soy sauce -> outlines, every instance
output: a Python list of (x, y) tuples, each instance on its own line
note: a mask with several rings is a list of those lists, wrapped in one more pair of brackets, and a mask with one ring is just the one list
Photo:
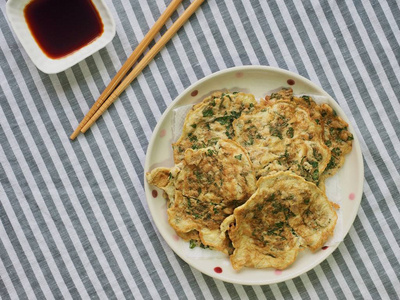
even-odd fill
[(24, 14), (29, 28), (36, 41), (44, 53), (50, 58), (55, 59), (63, 57), (76, 51), (90, 43), (102, 34), (104, 29), (102, 21), (98, 12), (91, 0), (33, 0), (24, 8)]

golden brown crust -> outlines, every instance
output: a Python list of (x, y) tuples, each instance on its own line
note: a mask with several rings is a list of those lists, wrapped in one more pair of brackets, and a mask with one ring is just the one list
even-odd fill
[(323, 128), (311, 117), (307, 108), (302, 105), (296, 105), (296, 102), (283, 98), (275, 101), (269, 101), (264, 105), (258, 106), (252, 114), (244, 115), (234, 121), (235, 139), (240, 144), (249, 152), (251, 159), (256, 170), (257, 177), (264, 176), (277, 171), (281, 171), (290, 170), (312, 182), (318, 183), (321, 175), (330, 161), (331, 155), (329, 149), (325, 144), (322, 137), (323, 133)]
[(333, 233), (336, 224), (337, 216), (330, 203), (322, 191), (313, 184), (290, 172), (280, 172), (273, 175), (261, 177), (257, 183), (258, 189), (246, 203), (235, 209), (233, 216), (223, 222), (222, 227), (226, 228), (230, 222), (231, 226), (228, 231), (235, 251), (230, 257), (233, 267), (238, 270), (244, 267), (266, 268), (271, 267), (279, 269), (284, 269), (294, 262), (298, 252), (304, 248), (308, 248), (314, 251), (322, 246)]
[(283, 88), (277, 92), (267, 96), (259, 102), (263, 105), (270, 105), (274, 103), (282, 102), (291, 103), (304, 109), (308, 110), (312, 119), (317, 123), (319, 123), (321, 118), (318, 105), (315, 102), (311, 97), (307, 95), (299, 96), (294, 96), (292, 88)]
[(345, 159), (345, 155), (351, 152), (352, 146), (352, 142), (354, 138), (352, 134), (348, 131), (348, 124), (343, 119), (339, 117), (334, 109), (327, 104), (320, 104), (320, 111), (322, 118), (322, 125), (324, 129), (323, 137), (325, 143), (329, 148), (331, 152), (331, 158), (325, 171), (322, 176), (326, 178), (334, 175), (341, 167), (344, 163)]
[(193, 230), (188, 232), (183, 232), (175, 230), (178, 236), (184, 240), (185, 241), (190, 241), (201, 242), (200, 239), (199, 232), (197, 230)]
[(170, 170), (169, 168), (161, 167), (146, 173), (146, 178), (149, 184), (154, 185), (160, 188), (165, 188), (169, 182)]
[(164, 192), (163, 196), (167, 199), (169, 205), (174, 202), (175, 196), (175, 189), (174, 178), (179, 174), (181, 170), (182, 164), (178, 164), (171, 168), (167, 168), (163, 167), (156, 168), (151, 171), (146, 173), (146, 179), (148, 183), (154, 185), (159, 188), (163, 190)]
[[(325, 103), (318, 105), (311, 97), (306, 95), (300, 96), (294, 96), (292, 88), (284, 88), (277, 92), (267, 96), (261, 100), (259, 107), (261, 108), (273, 105), (277, 103), (288, 103), (307, 110), (311, 119), (315, 121), (322, 129), (322, 140), (329, 150), (330, 154), (328, 162), (324, 161), (324, 163), (319, 165), (319, 176), (318, 180), (310, 180), (310, 174), (305, 173), (299, 168), (303, 172), (296, 172), (292, 167), (291, 170), (311, 181), (315, 182), (322, 190), (325, 190), (325, 179), (334, 175), (341, 167), (344, 163), (346, 154), (350, 152), (352, 148), (353, 135), (348, 130), (348, 124), (336, 114), (335, 110), (329, 105)], [(276, 169), (283, 170), (283, 167), (274, 168)], [(264, 172), (262, 175), (268, 174), (268, 172)], [(318, 149), (323, 149), (319, 145)], [(325, 168), (321, 170), (321, 165)], [(326, 152), (326, 149), (321, 152)], [(316, 179), (316, 173), (314, 175)]]
[(232, 140), (219, 140), (215, 146), (195, 150), (187, 149), (181, 163), (170, 169), (164, 168), (158, 168), (146, 175), (149, 182), (158, 186), (166, 191), (170, 200), (167, 211), (169, 223), (179, 235), (187, 239), (196, 239), (193, 232), (197, 233), (202, 244), (226, 252), (230, 241), (226, 239), (225, 233), (221, 235), (220, 226), (223, 220), (228, 216), (232, 214), (234, 209), (248, 199), (255, 190), (256, 186), (256, 181), (251, 162), (247, 154), (242, 147)]
[(233, 136), (232, 122), (242, 114), (250, 113), (254, 108), (257, 103), (253, 95), (249, 94), (234, 92), (215, 92), (198, 104), (194, 105), (192, 109), (186, 116), (181, 137), (173, 144), (174, 158), (175, 163), (179, 163), (183, 158), (186, 149), (199, 149), (215, 145), (219, 139), (231, 139)]

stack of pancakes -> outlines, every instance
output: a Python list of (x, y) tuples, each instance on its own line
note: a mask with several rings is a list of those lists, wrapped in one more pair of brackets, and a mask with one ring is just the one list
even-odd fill
[(146, 174), (148, 182), (164, 190), (168, 205), (168, 221), (181, 238), (195, 244), (224, 252), (229, 255), (233, 267), (238, 270), (245, 267), (284, 269), (294, 262), (299, 251), (307, 248), (314, 251), (322, 246), (333, 233), (337, 219), (335, 205), (328, 200), (325, 194), (325, 180), (336, 173), (344, 163), (345, 155), (351, 151), (353, 135), (348, 131), (348, 124), (327, 104), (317, 105), (310, 96), (295, 97), (291, 89), (284, 88), (257, 102), (252, 94), (232, 92), (216, 92), (193, 107), (186, 117), (181, 136), (173, 145), (175, 166), (171, 168), (157, 168)]

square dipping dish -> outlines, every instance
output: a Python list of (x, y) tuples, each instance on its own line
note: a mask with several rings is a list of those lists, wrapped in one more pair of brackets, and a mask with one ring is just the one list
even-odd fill
[(53, 74), (61, 72), (73, 66), (107, 45), (114, 38), (116, 31), (116, 26), (111, 14), (103, 0), (65, 0), (61, 1), (47, 0), (9, 0), (6, 5), (6, 11), (8, 19), (15, 33), (26, 52), (38, 69), (47, 74)]

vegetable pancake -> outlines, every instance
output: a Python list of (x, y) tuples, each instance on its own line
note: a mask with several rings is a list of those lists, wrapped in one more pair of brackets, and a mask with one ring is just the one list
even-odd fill
[[(311, 175), (306, 166), (306, 170), (298, 165), (298, 171), (294, 171), (295, 166), (290, 169), (307, 180), (315, 182), (321, 189), (325, 189), (324, 183), (326, 178), (334, 175), (344, 163), (346, 154), (351, 153), (353, 136), (348, 130), (348, 125), (343, 119), (338, 116), (333, 108), (325, 103), (318, 105), (311, 97), (306, 95), (300, 96), (294, 96), (292, 88), (283, 88), (277, 92), (267, 96), (260, 101), (260, 106), (270, 106), (279, 103), (289, 103), (302, 108), (308, 111), (310, 118), (314, 120), (316, 124), (320, 125), (322, 129), (322, 139), (324, 143), (329, 149), (331, 155), (327, 165), (323, 164), (325, 169), (321, 171), (321, 166), (318, 160), (319, 165), (318, 172), (318, 180), (310, 180), (310, 175), (316, 179), (317, 175), (316, 170), (312, 168)], [(321, 157), (318, 153), (316, 158)], [(315, 162), (310, 162), (315, 165)], [(282, 166), (280, 169), (283, 170)]]
[(339, 117), (335, 111), (327, 104), (321, 104), (319, 108), (322, 118), (322, 125), (324, 129), (324, 133), (323, 136), (325, 144), (329, 147), (332, 155), (329, 163), (323, 174), (324, 178), (334, 175), (341, 167), (344, 163), (345, 159), (345, 155), (351, 152), (352, 146), (352, 142), (354, 138), (352, 134), (348, 130), (348, 124), (344, 120)]
[(235, 136), (235, 140), (248, 151), (256, 172), (257, 177), (264, 176), (276, 171), (283, 171), (290, 170), (310, 181), (318, 183), (320, 176), (328, 164), (331, 158), (331, 154), (322, 137), (323, 133), (322, 127), (313, 120), (307, 109), (293, 102), (286, 102), (280, 101), (263, 105), (259, 105), (253, 113), (244, 115), (233, 122)]
[(199, 238), (203, 244), (225, 252), (229, 242), (219, 230), (220, 225), (225, 218), (233, 213), (234, 208), (244, 203), (251, 195), (255, 191), (256, 181), (251, 162), (246, 152), (236, 142), (229, 140), (219, 140), (216, 145), (200, 149), (186, 149), (181, 163), (170, 169), (166, 168), (158, 168), (146, 174), (148, 182), (157, 186), (165, 191), (169, 198), (168, 215), (170, 224), (182, 238), (187, 239), (188, 233), (191, 239), (195, 239), (195, 233), (199, 232)]
[(337, 219), (333, 206), (324, 193), (312, 183), (307, 181), (291, 172), (278, 172), (273, 175), (262, 177), (257, 182), (257, 190), (246, 203), (235, 209), (233, 215), (228, 217), (220, 227), (227, 229), (235, 251), (230, 257), (233, 266), (237, 271), (243, 267), (265, 268), (270, 267), (284, 269), (293, 263), (299, 251), (307, 247), (314, 251), (322, 246), (333, 233)]
[(291, 103), (304, 109), (308, 110), (311, 118), (318, 124), (320, 124), (321, 116), (318, 105), (315, 102), (310, 96), (306, 95), (298, 96), (294, 96), (292, 88), (282, 88), (282, 89), (270, 95), (268, 95), (263, 99), (260, 102), (261, 105), (269, 105), (275, 103), (282, 102)]
[(175, 163), (179, 163), (183, 158), (185, 150), (190, 148), (195, 149), (203, 148), (214, 145), (220, 139), (232, 139), (233, 133), (232, 122), (240, 116), (251, 112), (257, 103), (253, 95), (239, 92), (226, 93), (220, 92), (215, 92), (198, 104), (193, 106), (192, 110), (188, 113), (185, 120), (181, 137), (173, 144), (174, 158)]

